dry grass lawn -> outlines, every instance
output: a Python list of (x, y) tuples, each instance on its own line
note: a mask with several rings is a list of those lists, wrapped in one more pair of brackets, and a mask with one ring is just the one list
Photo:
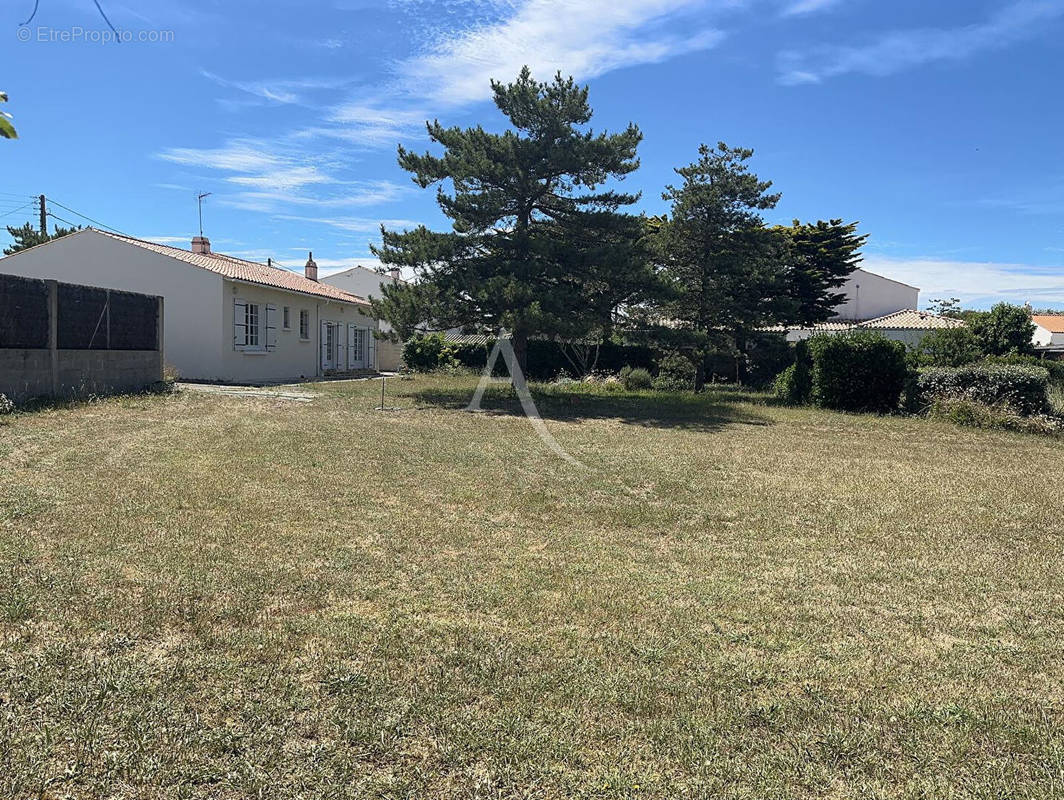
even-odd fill
[(727, 392), (696, 398), (543, 389), (538, 398), (552, 432), (587, 468), (578, 470), (549, 453), (501, 391), (488, 399), (501, 413), (464, 414), (473, 378), (421, 377), (389, 384), (401, 412), (377, 413), (379, 383), (324, 384), (314, 404), (196, 394), (116, 399), (19, 415), (0, 423), (0, 796), (20, 798), (560, 798), (1047, 797), (1064, 795), (1064, 588), (1061, 441), (961, 429), (914, 419), (855, 416), (772, 407), (757, 397)]

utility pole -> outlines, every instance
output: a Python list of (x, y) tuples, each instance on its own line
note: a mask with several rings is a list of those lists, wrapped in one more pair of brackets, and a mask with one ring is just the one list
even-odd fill
[(47, 224), (46, 219), (47, 215), (46, 206), (46, 198), (44, 194), (39, 195), (39, 206), (40, 218), (39, 216), (40, 231), (42, 235), (47, 236)]

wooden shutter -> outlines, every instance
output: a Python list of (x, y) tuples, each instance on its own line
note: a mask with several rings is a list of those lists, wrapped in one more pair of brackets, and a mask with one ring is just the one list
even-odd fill
[(359, 352), (357, 347), (356, 326), (348, 323), (347, 328), (348, 354), (348, 369), (354, 369), (358, 367)]
[(377, 342), (373, 329), (366, 329), (363, 334), (367, 340), (367, 353), (366, 368), (377, 370), (376, 356)]
[(267, 305), (265, 308), (265, 328), (266, 332), (265, 341), (265, 350), (270, 351), (275, 350), (277, 345), (277, 332), (276, 328), (277, 316), (277, 307), (273, 305)]
[(336, 347), (336, 351), (335, 366), (337, 370), (346, 370), (347, 366), (346, 355), (347, 351), (346, 342), (346, 338), (344, 334), (344, 326), (340, 323), (334, 323), (334, 335)]
[(234, 302), (234, 349), (242, 349), (246, 346), (247, 340), (247, 334), (246, 315), (247, 303), (237, 298)]
[(327, 350), (327, 333), (328, 323), (323, 321), (320, 326), (320, 348), (321, 354), (320, 358), (321, 367), (323, 370), (327, 368), (328, 357)]

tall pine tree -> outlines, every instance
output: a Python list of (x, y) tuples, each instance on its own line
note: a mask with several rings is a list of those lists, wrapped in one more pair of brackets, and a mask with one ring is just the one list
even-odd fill
[(787, 270), (781, 260), (781, 237), (766, 228), (759, 212), (774, 208), (781, 195), (767, 193), (772, 184), (749, 171), (747, 163), (754, 151), (720, 143), (714, 149), (702, 144), (697, 162), (675, 170), (684, 181), (678, 186), (669, 186), (663, 196), (673, 204), (667, 218), (656, 220), (660, 269), (671, 295), (655, 311), (662, 324), (657, 333), (661, 346), (684, 353), (695, 365), (695, 390), (700, 392), (705, 385), (707, 360), (713, 352), (725, 349), (741, 354), (749, 336), (761, 326), (777, 323), (793, 312), (793, 303), (787, 296)]
[(596, 133), (586, 127), (592, 118), (587, 89), (558, 74), (550, 83), (536, 82), (526, 66), (513, 84), (492, 83), (495, 104), (511, 124), (502, 134), (475, 128), (444, 128), (438, 121), (427, 124), (430, 139), (443, 147), (443, 155), (417, 154), (399, 147), (399, 163), (423, 189), (438, 183), (437, 203), (452, 223), (450, 231), (434, 232), (423, 226), (403, 233), (382, 229), (382, 245), (373, 249), (385, 264), (413, 267), (421, 281), (415, 285), (385, 286), (382, 298), (374, 303), (375, 313), (390, 322), (401, 336), (411, 334), (417, 309), (437, 326), (484, 330), (508, 329), (520, 365), (525, 368), (528, 337), (539, 334), (575, 339), (608, 332), (618, 306), (639, 298), (655, 280), (642, 248), (642, 218), (621, 211), (639, 198), (609, 186), (638, 167), (636, 151), (642, 135), (634, 124), (618, 134)]
[(66, 228), (55, 225), (53, 229), (54, 233), (50, 234), (38, 230), (29, 222), (20, 227), (6, 226), (9, 234), (14, 242), (3, 250), (3, 255), (9, 255), (72, 233), (82, 229), (81, 226)]
[(869, 236), (856, 233), (858, 223), (844, 223), (840, 218), (814, 223), (801, 223), (796, 219), (791, 226), (781, 226), (776, 229), (785, 239), (785, 254), (790, 272), (788, 293), (796, 304), (792, 318), (787, 321), (806, 327), (810, 327), (833, 316), (835, 307), (845, 300), (845, 294), (833, 291), (843, 285), (861, 261), (860, 250)]

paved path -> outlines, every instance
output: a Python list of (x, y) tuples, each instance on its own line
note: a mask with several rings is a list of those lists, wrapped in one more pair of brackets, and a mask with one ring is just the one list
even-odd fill
[(187, 383), (176, 383), (178, 390), (211, 394), (255, 398), (278, 399), (296, 402), (311, 402), (319, 396), (315, 393), (283, 389), (279, 388), (227, 385)]

